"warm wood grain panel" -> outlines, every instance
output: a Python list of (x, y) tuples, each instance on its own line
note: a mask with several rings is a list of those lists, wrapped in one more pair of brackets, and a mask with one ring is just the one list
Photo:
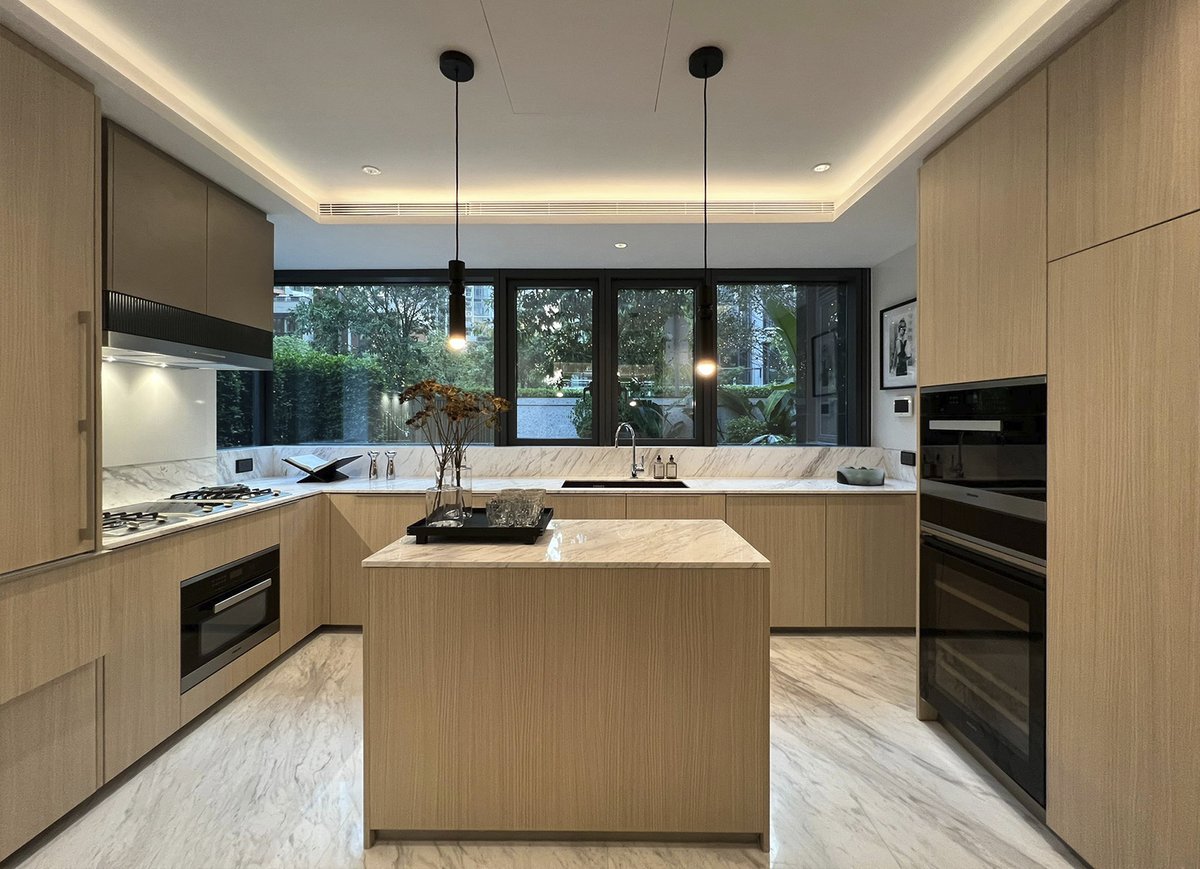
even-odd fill
[(329, 499), (322, 494), (282, 507), (280, 513), (280, 647), (285, 651), (329, 620)]
[(272, 509), (173, 534), (170, 538), (131, 545), (108, 555), (111, 573), (111, 607), (110, 650), (105, 662), (105, 780), (110, 780), (180, 727), (180, 608), (179, 585), (183, 580), (279, 544), (279, 510)]
[(826, 597), (825, 498), (821, 496), (751, 495), (729, 495), (726, 499), (726, 522), (741, 536), (771, 561), (771, 627), (823, 627), (826, 623)]
[(622, 494), (569, 494), (557, 493), (546, 495), (545, 504), (554, 508), (555, 518), (566, 519), (626, 519), (626, 496)]
[(207, 232), (207, 311), (209, 315), (270, 331), (273, 327), (274, 252), (274, 227), (264, 214), (210, 183), (208, 191)]
[(1179, 867), (1200, 865), (1200, 582), (1196, 579), (1200, 557), (1200, 342), (1200, 313), (1196, 283), (1200, 270), (1200, 215), (1193, 215), (1066, 258), (1050, 266), (1050, 305), (1048, 569), (1048, 823), (1094, 867)]
[(108, 645), (108, 611), (109, 577), (105, 557), (95, 557), (65, 566), (53, 568), (0, 585), (0, 705), (104, 655)]
[(693, 494), (676, 493), (664, 495), (648, 495), (636, 494), (626, 496), (626, 517), (632, 519), (726, 519), (725, 496), (721, 494)]
[(180, 726), (185, 725), (278, 658), (281, 652), (280, 634), (276, 634), (266, 639), (203, 681), (193, 687), (180, 697)]
[(93, 793), (98, 785), (97, 766), (97, 662), (92, 662), (0, 707), (0, 861)]
[(107, 162), (106, 195), (106, 289), (201, 313), (207, 309), (207, 184), (204, 179), (119, 126), (106, 121)]
[(1045, 374), (1046, 238), (1046, 73), (1040, 71), (980, 117), (928, 161), (920, 172), (919, 312), (921, 351), (917, 375), (923, 385), (963, 382)]
[(425, 516), (424, 495), (390, 495), (330, 495), (329, 542), (329, 623), (337, 625), (362, 625), (365, 600), (365, 573), (361, 565), (363, 559), (406, 534), (407, 526)]
[(1200, 70), (1200, 3), (1195, 0), (1129, 0), (1049, 65), (1049, 254), (1053, 259), (1200, 209)]
[(829, 496), (826, 500), (826, 591), (827, 623), (829, 627), (884, 628), (908, 628), (916, 626), (916, 554), (912, 543), (916, 521), (916, 497), (909, 495), (872, 495), (868, 496)]
[(0, 191), (0, 322), (7, 326), (3, 347), (3, 374), (0, 385), (0, 574), (90, 551), (95, 547), (96, 512), (95, 491), (96, 417), (93, 385), (98, 357), (96, 314), (96, 101), (92, 91), (25, 48), (22, 41), (0, 27)]
[(367, 828), (392, 830), (599, 831), (610, 833), (681, 831), (711, 834), (766, 833), (768, 822), (768, 570), (563, 570), (369, 570), (370, 597), (365, 643), (367, 781), (365, 789)]

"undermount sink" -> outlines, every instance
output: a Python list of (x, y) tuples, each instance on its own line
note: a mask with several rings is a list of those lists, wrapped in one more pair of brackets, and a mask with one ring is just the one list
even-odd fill
[(563, 489), (580, 488), (605, 488), (628, 489), (632, 488), (645, 489), (684, 489), (689, 488), (685, 482), (678, 480), (631, 479), (615, 480), (566, 480), (562, 485)]

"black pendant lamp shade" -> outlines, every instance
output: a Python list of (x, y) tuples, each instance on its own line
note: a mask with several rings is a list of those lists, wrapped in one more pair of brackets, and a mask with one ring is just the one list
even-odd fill
[(696, 358), (695, 369), (698, 376), (705, 378), (713, 377), (717, 370), (716, 326), (715, 321), (716, 293), (708, 263), (708, 112), (707, 95), (708, 79), (720, 72), (723, 66), (723, 51), (715, 46), (705, 46), (695, 50), (689, 57), (689, 73), (703, 81), (703, 248), (704, 265), (703, 277), (698, 304), (696, 330)]
[(467, 346), (465, 283), (464, 278), (465, 264), (459, 257), (459, 210), (459, 84), (469, 81), (474, 77), (474, 64), (469, 56), (459, 51), (449, 50), (440, 54), (439, 65), (441, 73), (449, 80), (455, 82), (455, 136), (454, 140), (455, 154), (455, 257), (448, 262), (449, 288), (448, 347), (459, 351)]

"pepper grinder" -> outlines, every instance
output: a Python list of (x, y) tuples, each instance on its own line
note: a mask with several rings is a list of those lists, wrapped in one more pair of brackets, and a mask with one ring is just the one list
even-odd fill
[(368, 480), (374, 480), (378, 478), (378, 470), (377, 461), (380, 454), (379, 451), (368, 451), (367, 455), (369, 459)]
[(385, 452), (387, 460), (386, 471), (386, 479), (390, 480), (395, 479), (395, 458), (398, 452), (394, 450), (390, 450)]

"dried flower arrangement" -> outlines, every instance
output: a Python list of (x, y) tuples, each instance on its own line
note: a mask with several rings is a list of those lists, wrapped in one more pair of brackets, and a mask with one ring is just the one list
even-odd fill
[(401, 396), (401, 402), (418, 401), (419, 409), (406, 423), (409, 427), (421, 429), (435, 454), (436, 484), (439, 488), (445, 485), (446, 469), (453, 468), (455, 472), (453, 485), (461, 485), (461, 471), (467, 447), (485, 430), (495, 428), (501, 414), (510, 410), (512, 406), (508, 400), (489, 393), (472, 393), (455, 386), (440, 383), (435, 379), (427, 379), (409, 387)]

